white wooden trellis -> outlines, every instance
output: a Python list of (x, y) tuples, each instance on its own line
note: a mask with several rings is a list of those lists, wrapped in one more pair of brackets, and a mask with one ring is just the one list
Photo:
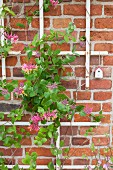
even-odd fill
[[(86, 55), (86, 89), (89, 89), (89, 84), (90, 66), (90, 55), (106, 55), (109, 53), (106, 51), (90, 51), (90, 0), (86, 0), (86, 51), (75, 51), (80, 55)], [(93, 126), (97, 126), (101, 123), (87, 122), (61, 122), (61, 126)], [(39, 1), (40, 17), (40, 37), (41, 39), (44, 33), (44, 23), (43, 6), (43, 0), (41, 0)], [(73, 165), (69, 166), (64, 164), (63, 169), (84, 169), (85, 165)], [(2, 58), (2, 79), (6, 79), (6, 71), (5, 60), (6, 59)], [(25, 126), (29, 126), (31, 124), (28, 122), (15, 122), (15, 125)], [(64, 55), (68, 54), (72, 55), (74, 54), (70, 51), (63, 51), (58, 55)], [(60, 141), (60, 128), (58, 128), (59, 137), (58, 138), (56, 144), (56, 145), (59, 149)], [(3, 28), (1, 28), (1, 34), (2, 34), (1, 39), (1, 43), (3, 46), (4, 36), (4, 32)], [(48, 169), (47, 166), (39, 165), (37, 165), (36, 169)], [(1, 121), (0, 124), (1, 125), (5, 124), (6, 126), (8, 125), (12, 125), (12, 123), (11, 122)], [(27, 165), (19, 165), (20, 168), (28, 169), (30, 167)], [(10, 51), (9, 54), (18, 54), (21, 52)], [(1, 24), (3, 26), (4, 26), (4, 22), (3, 17), (1, 20), (0, 18)], [(3, 2), (3, 0), (0, 0), (0, 6), (2, 6)], [(9, 165), (6, 167), (11, 168), (15, 165)], [(58, 165), (56, 165), (56, 170), (60, 170)], [(50, 123), (45, 124), (48, 125), (52, 123)], [(94, 166), (91, 165), (92, 169)]]

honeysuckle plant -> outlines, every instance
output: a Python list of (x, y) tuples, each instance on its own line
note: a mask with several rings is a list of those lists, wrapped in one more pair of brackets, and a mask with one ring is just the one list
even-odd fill
[[(17, 129), (14, 123), (21, 120), (25, 112), (28, 112), (31, 117), (30, 120), (30, 126), (27, 128), (31, 131), (35, 131), (36, 135), (34, 141), (35, 145), (41, 146), (49, 139), (53, 138), (53, 142), (51, 146), (51, 151), (53, 155), (57, 157), (56, 163), (62, 170), (62, 163), (58, 156), (64, 153), (62, 152), (69, 153), (69, 148), (62, 150), (63, 145), (64, 147), (64, 141), (60, 141), (60, 146), (58, 149), (55, 145), (57, 139), (59, 135), (57, 131), (61, 124), (61, 120), (65, 118), (66, 119), (71, 122), (73, 118), (74, 114), (78, 113), (82, 116), (86, 116), (90, 117), (94, 121), (100, 121), (102, 117), (102, 113), (100, 110), (99, 116), (92, 115), (92, 109), (87, 106), (77, 105), (75, 100), (69, 98), (65, 93), (66, 89), (62, 84), (64, 65), (67, 65), (74, 61), (77, 55), (74, 47), (72, 51), (73, 55), (71, 56), (67, 54), (66, 56), (60, 56), (60, 49), (53, 50), (50, 42), (54, 42), (56, 45), (60, 45), (64, 43), (75, 43), (76, 41), (72, 34), (76, 29), (74, 25), (70, 23), (67, 29), (63, 32), (51, 30), (49, 35), (44, 34), (40, 40), (38, 34), (35, 35), (32, 42), (26, 45), (24, 49), (27, 55), (27, 62), (22, 65), (22, 72), (26, 81), (20, 83), (20, 82), (14, 80), (10, 82), (3, 80), (0, 81), (0, 96), (3, 96), (6, 100), (10, 100), (12, 92), (16, 98), (20, 98), (19, 105), (17, 109), (13, 110), (7, 115), (8, 121), (11, 121), (12, 126), (6, 128), (5, 125), (0, 126), (0, 141), (2, 141), (4, 146), (9, 147), (21, 148), (21, 142), (22, 138), (30, 136), (30, 133), (23, 128), (20, 129), (20, 133), (17, 132)], [(1, 44), (0, 52), (3, 57), (7, 57), (8, 53), (11, 48), (13, 43), (17, 43), (18, 39), (19, 39), (17, 35), (13, 34), (10, 29), (5, 29), (4, 34), (5, 39), (3, 44)], [(22, 162), (25, 164), (30, 164), (30, 170), (36, 169), (36, 164), (37, 154), (33, 152), (30, 156), (28, 152)], [(44, 8), (48, 9), (49, 5), (55, 6), (62, 1), (58, 0), (44, 0)], [(14, 16), (15, 14), (7, 7), (3, 5), (2, 10), (2, 17), (8, 15), (8, 13)], [(4, 170), (8, 169), (6, 165), (2, 155), (1, 154), (0, 163), (0, 169)], [(55, 169), (54, 163), (50, 162), (47, 167), (51, 170)], [(0, 120), (4, 120), (5, 114), (0, 112)], [(19, 169), (19, 165), (15, 165), (13, 169), (15, 170)], [(35, 63), (30, 62), (32, 58), (36, 57), (35, 58)], [(4, 10), (8, 12), (4, 13)], [(51, 122), (48, 124), (46, 123)]]

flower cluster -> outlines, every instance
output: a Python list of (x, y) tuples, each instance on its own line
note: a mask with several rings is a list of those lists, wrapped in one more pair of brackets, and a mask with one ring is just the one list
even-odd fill
[(20, 95), (24, 94), (24, 83), (20, 83), (19, 87), (15, 88), (13, 91), (16, 95)]
[(8, 90), (6, 89), (2, 89), (2, 95), (4, 95), (8, 94)]
[(94, 108), (90, 108), (87, 104), (84, 109), (84, 112), (87, 114), (91, 114), (91, 113), (93, 109)]
[(58, 0), (50, 0), (50, 3), (53, 5), (51, 6), (56, 6), (58, 4)]
[(37, 69), (37, 66), (33, 64), (25, 64), (25, 62), (22, 66), (22, 70), (26, 73), (28, 74), (33, 70)]
[(52, 83), (54, 84), (50, 84), (46, 86), (51, 90), (55, 89), (56, 87), (57, 89), (57, 84), (56, 83)]
[(36, 115), (31, 118), (32, 123), (31, 124), (29, 127), (30, 131), (33, 130), (38, 132), (40, 128), (39, 126), (39, 122), (44, 120), (48, 121), (53, 120), (56, 118), (57, 118), (57, 110), (53, 110), (51, 113), (50, 110), (48, 111), (41, 116), (37, 113)]
[(18, 36), (14, 34), (13, 36), (11, 32), (11, 34), (9, 34), (5, 32), (4, 35), (6, 39), (11, 41), (11, 43), (17, 43), (18, 41)]

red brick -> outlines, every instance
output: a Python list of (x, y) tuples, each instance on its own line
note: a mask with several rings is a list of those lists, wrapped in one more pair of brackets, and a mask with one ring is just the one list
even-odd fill
[(22, 156), (22, 148), (10, 148), (6, 149), (4, 148), (0, 148), (0, 152), (2, 152), (4, 156), (12, 156), (10, 155), (17, 156)]
[(17, 57), (15, 56), (9, 56), (11, 57), (7, 57), (6, 60), (6, 66), (15, 66), (17, 63)]
[(56, 44), (52, 44), (52, 46), (51, 44), (52, 50), (60, 49), (62, 51), (70, 51), (70, 44), (65, 43), (61, 45)]
[(64, 13), (63, 11), (64, 15), (68, 15), (79, 16), (85, 16), (86, 10), (85, 9), (85, 5), (77, 5), (79, 4), (75, 5), (71, 4), (69, 5), (70, 4), (66, 5), (68, 4), (64, 5)]
[(22, 66), (25, 62), (26, 63), (36, 64), (35, 59), (35, 57), (33, 55), (28, 62), (27, 57), (28, 56), (22, 56), (21, 55), (20, 60)]
[(88, 138), (77, 137), (73, 137), (72, 140), (72, 145), (81, 145), (81, 146), (85, 145), (89, 145), (90, 141)]
[[(11, 77), (11, 72), (9, 68), (6, 68), (6, 77)], [(2, 68), (0, 68), (0, 77), (2, 77)]]
[(113, 64), (113, 56), (104, 56), (103, 59), (103, 63), (104, 65), (108, 65), (112, 66)]
[(89, 160), (85, 159), (74, 159), (74, 165), (89, 165)]
[(110, 103), (104, 103), (102, 104), (102, 108), (103, 112), (108, 112), (112, 111), (112, 103), (108, 102)]
[(32, 16), (35, 11), (40, 9), (39, 8), (39, 7), (35, 5), (33, 6), (25, 6), (24, 11), (27, 15)]
[[(72, 4), (68, 5), (70, 4), (66, 5), (64, 5), (64, 15), (68, 15), (79, 16), (85, 16), (86, 12), (85, 5)], [(91, 5), (91, 15), (101, 15), (102, 13), (102, 5)]]
[(77, 105), (81, 105), (86, 106), (87, 105), (90, 109), (91, 107), (93, 112), (97, 112), (101, 110), (101, 104), (99, 103), (77, 103)]
[(80, 116), (79, 114), (75, 114), (74, 117), (74, 121), (77, 122), (91, 122), (91, 119), (88, 115), (84, 116)]
[(85, 77), (85, 67), (79, 67), (75, 68), (75, 73), (76, 77)]
[(60, 131), (61, 135), (65, 135), (63, 136), (69, 135), (73, 135), (71, 134), (76, 135), (77, 135), (77, 133), (78, 127), (72, 126), (74, 127), (68, 126), (62, 126), (60, 129)]
[(29, 0), (10, 0), (15, 3), (15, 2), (18, 3), (29, 3), (31, 1)]
[(14, 69), (13, 67), (13, 77), (24, 77), (23, 73), (22, 72), (22, 68), (15, 67)]
[(106, 28), (111, 29), (113, 28), (113, 18), (96, 18), (95, 21), (95, 28), (104, 29)]
[(53, 27), (58, 29), (59, 28), (67, 28), (70, 22), (71, 22), (73, 21), (69, 18), (57, 18), (53, 19)]
[(105, 5), (104, 8), (104, 14), (108, 16), (112, 16), (113, 14), (113, 5)]
[(68, 81), (64, 80), (61, 80), (62, 85), (66, 88), (69, 89), (76, 89), (77, 87), (78, 82), (75, 80), (66, 80)]
[(42, 147), (38, 148), (32, 147), (34, 148), (26, 148), (25, 151), (30, 153), (31, 154), (33, 152), (35, 152), (39, 155), (37, 156), (42, 156), (49, 157), (53, 156), (49, 148), (40, 148)]
[(73, 65), (85, 65), (85, 56), (78, 56), (80, 57), (77, 56), (74, 62), (70, 63)]
[(99, 57), (97, 56), (90, 56), (90, 64), (93, 65), (99, 65), (100, 64), (99, 61)]
[(101, 68), (103, 69), (103, 76), (106, 77), (111, 77), (112, 69), (108, 67)]
[(20, 51), (20, 53), (24, 53), (24, 49), (25, 45), (22, 43), (16, 43), (18, 44), (13, 44), (12, 51)]
[[(39, 28), (39, 19), (38, 18), (34, 18), (31, 23), (31, 26), (34, 28)], [(46, 28), (50, 27), (50, 19), (49, 18), (45, 18), (44, 21), (44, 28)]]
[[(12, 28), (19, 29), (19, 30), (22, 29), (27, 29), (28, 27), (28, 25), (26, 19), (22, 18), (11, 18), (10, 23), (10, 24)], [(24, 24), (25, 28), (20, 28), (22, 27), (17, 26), (17, 22), (18, 23)]]
[(71, 75), (72, 71), (73, 71), (71, 67), (65, 67), (64, 70), (61, 71), (63, 76), (66, 76)]
[(108, 146), (110, 141), (110, 139), (106, 137), (94, 137), (92, 138), (92, 142), (93, 142), (95, 146)]
[(81, 18), (78, 18), (74, 19), (74, 23), (76, 27), (77, 28), (86, 28), (86, 20)]
[(109, 43), (97, 43), (96, 45), (95, 43), (94, 50), (97, 51), (109, 51), (107, 52), (112, 53), (113, 51), (113, 44)]
[(59, 5), (58, 4), (55, 8), (52, 6), (49, 7), (50, 10), (49, 11), (44, 13), (44, 16), (60, 16), (61, 14), (61, 6)]
[(59, 139), (64, 141), (64, 146), (69, 146), (70, 144), (70, 138), (68, 137), (64, 137), (66, 136), (62, 137)]
[(105, 101), (103, 100), (108, 100), (112, 98), (112, 92), (107, 92), (109, 91), (105, 92), (94, 92), (94, 100), (98, 100), (99, 101), (100, 100)]
[(89, 156), (93, 156), (94, 154), (91, 150), (90, 148), (71, 148), (69, 151), (69, 155), (70, 157), (77, 156), (79, 156), (77, 157), (85, 155)]
[(19, 41), (32, 41), (37, 32), (38, 31), (35, 31), (31, 30), (33, 31), (26, 31), (28, 32), (22, 31), (14, 31), (15, 34), (18, 35), (19, 39)]
[[(78, 91), (77, 94), (77, 100), (90, 100), (91, 96), (91, 92), (87, 91)], [(76, 100), (76, 92), (73, 92), (74, 97)]]
[(32, 143), (31, 138), (23, 138), (21, 142), (21, 145), (31, 145)]
[(97, 80), (91, 80), (90, 83), (90, 89), (111, 89), (112, 85), (112, 84), (111, 80), (103, 79), (99, 80), (95, 79)]
[[(36, 164), (39, 165), (49, 165), (47, 164), (53, 160), (45, 158), (43, 159), (39, 158), (36, 160)], [(23, 165), (21, 157), (19, 160), (18, 158), (18, 164)]]
[(91, 41), (112, 41), (113, 33), (113, 31), (95, 31), (91, 32)]
[[(90, 135), (87, 136), (92, 135), (102, 135), (109, 134), (109, 126), (101, 126), (97, 127), (94, 127), (92, 132), (88, 134)], [(88, 131), (89, 127), (81, 127), (80, 130), (80, 135), (84, 135), (86, 132), (87, 129)]]
[(110, 123), (112, 121), (110, 119), (111, 115), (109, 114), (105, 115), (103, 114), (104, 117), (101, 119), (101, 123)]

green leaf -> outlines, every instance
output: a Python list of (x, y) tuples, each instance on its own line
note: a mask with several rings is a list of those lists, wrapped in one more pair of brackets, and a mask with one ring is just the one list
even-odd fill
[(45, 111), (42, 107), (38, 107), (38, 112), (43, 114)]
[(33, 42), (32, 40), (32, 45), (35, 46), (36, 46), (36, 44), (38, 39), (38, 35), (37, 33), (34, 37)]
[(67, 44), (69, 42), (69, 38), (67, 34), (66, 36), (65, 34), (64, 39), (66, 42)]
[(10, 98), (10, 94), (9, 93), (5, 95), (4, 96), (5, 100), (9, 100)]
[(54, 165), (51, 161), (48, 165), (49, 170), (55, 170)]
[(56, 162), (59, 167), (61, 164), (61, 162), (59, 158), (57, 158)]
[(25, 25), (21, 23), (18, 23), (15, 25), (21, 28), (25, 28)]
[(86, 113), (83, 111), (81, 111), (79, 112), (80, 116), (86, 116)]
[(6, 11), (13, 16), (15, 16), (15, 13), (6, 6), (4, 9)]
[(60, 147), (63, 147), (64, 145), (64, 141), (62, 139), (60, 142)]
[(52, 138), (52, 132), (50, 130), (48, 133), (49, 138)]

